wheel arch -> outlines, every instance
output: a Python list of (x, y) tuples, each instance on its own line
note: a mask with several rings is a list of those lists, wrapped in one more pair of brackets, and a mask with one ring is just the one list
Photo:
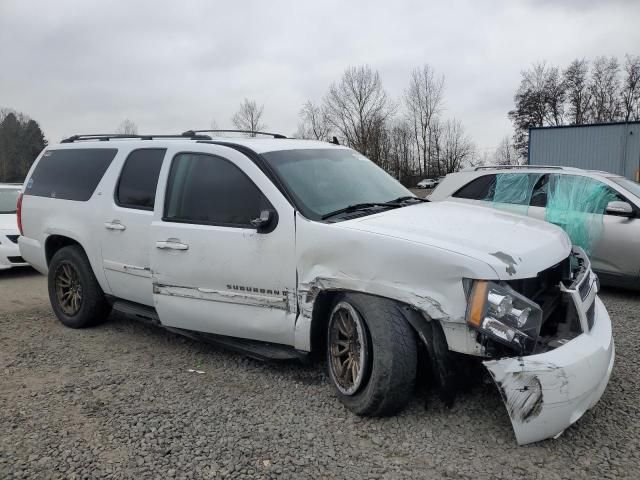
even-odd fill
[(68, 234), (58, 233), (52, 233), (47, 236), (44, 243), (45, 256), (47, 268), (49, 267), (55, 253), (61, 249), (70, 246), (78, 246), (87, 258), (92, 269), (95, 277), (103, 291), (109, 294), (111, 291), (103, 271), (100, 264), (98, 265), (94, 264), (94, 260), (82, 243), (81, 241)]
[(381, 298), (395, 303), (407, 322), (415, 332), (419, 344), (423, 346), (427, 354), (428, 367), (440, 390), (439, 393), (441, 398), (446, 405), (452, 405), (458, 386), (457, 360), (454, 353), (450, 351), (447, 340), (440, 320), (430, 318), (426, 313), (419, 310), (415, 307), (397, 299), (346, 289), (317, 290), (313, 303), (311, 319), (310, 335), (311, 355), (317, 359), (322, 357), (326, 347), (327, 337), (327, 325), (332, 307), (339, 296), (350, 293)]
[(74, 245), (80, 247), (86, 255), (86, 251), (82, 246), (79, 241), (68, 236), (56, 234), (52, 234), (54, 235), (49, 235), (45, 241), (45, 255), (47, 267), (50, 265), (52, 259), (56, 252), (65, 247)]

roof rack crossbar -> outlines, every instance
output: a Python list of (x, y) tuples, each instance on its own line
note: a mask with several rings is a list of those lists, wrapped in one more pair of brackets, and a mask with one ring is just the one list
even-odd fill
[(489, 169), (547, 169), (562, 170), (565, 168), (561, 166), (530, 165), (485, 165), (483, 166), (478, 166), (474, 168), (474, 171), (484, 170)]
[(199, 135), (194, 133), (193, 135), (178, 134), (172, 135), (163, 134), (159, 135), (148, 135), (126, 134), (85, 134), (75, 135), (61, 140), (61, 143), (72, 143), (78, 141), (91, 140), (108, 141), (112, 139), (130, 139), (151, 140), (155, 138), (183, 138), (188, 137), (194, 140), (208, 140), (212, 137), (205, 135)]
[(276, 133), (249, 130), (229, 129), (206, 129), (202, 130), (190, 130), (183, 132), (183, 136), (191, 137), (196, 134), (203, 133), (242, 133), (256, 135), (262, 135), (271, 136), (277, 139), (284, 139), (288, 138), (284, 135)]

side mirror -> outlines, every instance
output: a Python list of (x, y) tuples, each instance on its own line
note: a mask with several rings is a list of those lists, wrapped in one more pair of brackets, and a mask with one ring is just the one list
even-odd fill
[(622, 201), (613, 201), (609, 202), (606, 208), (606, 213), (612, 215), (627, 217), (633, 217), (634, 213), (633, 207), (629, 203)]
[(277, 215), (275, 211), (270, 209), (266, 209), (261, 211), (259, 217), (250, 220), (251, 225), (255, 227), (258, 233), (268, 233), (272, 231), (275, 227), (276, 222), (275, 222)]

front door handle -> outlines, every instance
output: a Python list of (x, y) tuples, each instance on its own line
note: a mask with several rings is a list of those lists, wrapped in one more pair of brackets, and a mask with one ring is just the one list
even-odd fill
[(126, 227), (122, 224), (121, 224), (119, 220), (112, 220), (114, 221), (104, 223), (105, 228), (112, 230), (117, 230), (122, 231), (126, 229)]
[(157, 241), (155, 246), (159, 249), (185, 250), (188, 250), (188, 245), (183, 243), (176, 239), (169, 239), (165, 241)]

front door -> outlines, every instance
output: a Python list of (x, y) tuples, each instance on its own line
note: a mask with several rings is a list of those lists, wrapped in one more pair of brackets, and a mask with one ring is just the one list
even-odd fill
[[(164, 325), (185, 329), (283, 344), (293, 345), (296, 310), (295, 293), (295, 234), (293, 209), (278, 190), (248, 157), (228, 147), (207, 145), (202, 151), (175, 152), (160, 178), (167, 178), (162, 205), (156, 207), (155, 219), (151, 227), (151, 263), (155, 306)], [(278, 212), (270, 231), (259, 233), (250, 221), (259, 217), (263, 210)]]

